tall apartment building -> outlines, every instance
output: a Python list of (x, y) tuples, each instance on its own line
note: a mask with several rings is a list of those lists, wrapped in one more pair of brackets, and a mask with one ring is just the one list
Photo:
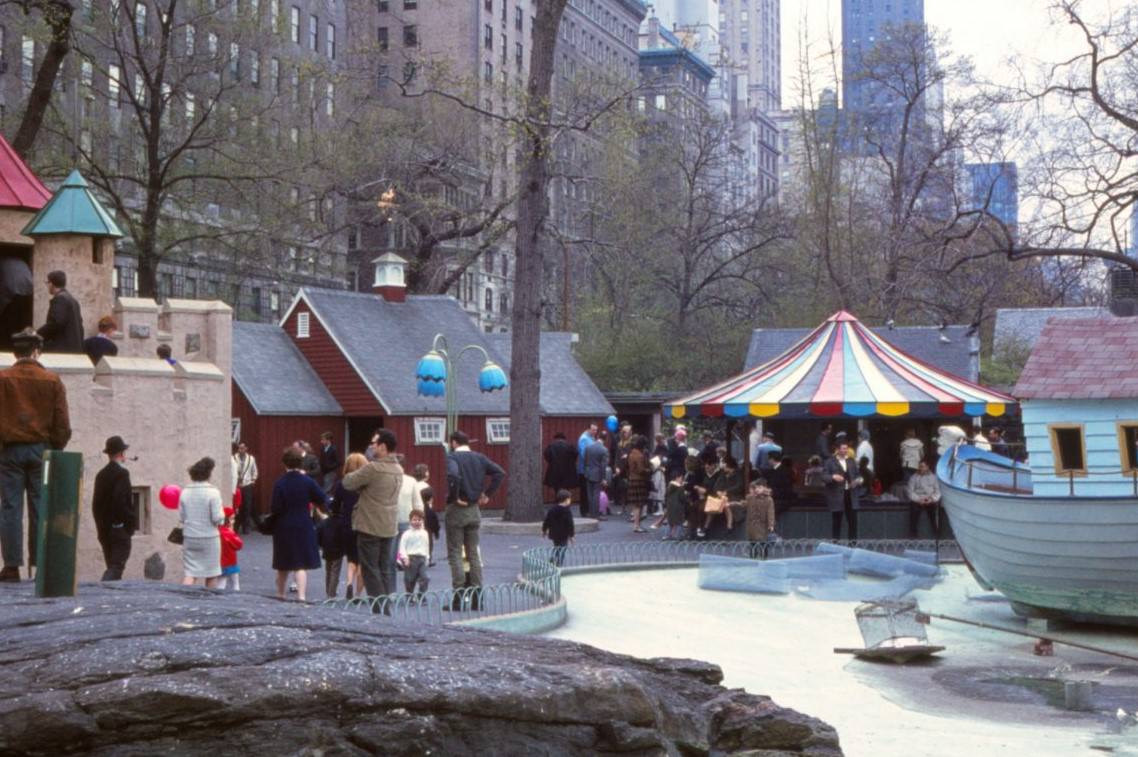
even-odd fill
[[(505, 115), (514, 111), (528, 78), (534, 20), (532, 3), (525, 0), (477, 0), (458, 7), (433, 0), (348, 0), (354, 9), (348, 37), (353, 48), (379, 47), (379, 85), (395, 101), (401, 94), (390, 80), (417, 71), (407, 86), (412, 91), (430, 80), (490, 114)], [(637, 0), (571, 0), (564, 13), (555, 50), (553, 90), (557, 113), (582, 103), (581, 93), (589, 82), (602, 78), (635, 80), (637, 69), (636, 32), (645, 7)], [(484, 330), (507, 331), (513, 292), (513, 239), (509, 234), (488, 242), (485, 234), (448, 242), (442, 250), (449, 263), (447, 273), (456, 279), (451, 292)], [(459, 203), (488, 205), (509, 200), (516, 194), (515, 145), (506, 126), (489, 117), (466, 122), (474, 137), (455, 157), (463, 163), (461, 182), (450, 171), (446, 189)], [(587, 235), (589, 189), (585, 164), (600, 157), (593, 136), (565, 132), (555, 146), (555, 174), (550, 193), (550, 216), (561, 246), (571, 250), (573, 239)], [(357, 287), (367, 288), (368, 260), (388, 251), (401, 252), (405, 232), (389, 224), (362, 224), (353, 238), (352, 268), (360, 271)], [(568, 281), (581, 273), (579, 255), (551, 255), (551, 278)], [(480, 259), (459, 273), (456, 261), (466, 261), (480, 248)]]
[[(39, 137), (32, 163), (62, 176), (71, 166), (92, 174), (91, 160), (109, 173), (135, 177), (146, 176), (146, 146), (135, 106), (152, 96), (141, 73), (168, 49), (162, 97), (163, 156), (185, 144), (187, 133), (198, 128), (206, 136), (233, 137), (235, 145), (262, 145), (287, 157), (336, 123), (338, 95), (336, 87), (347, 20), (343, 4), (326, 0), (210, 0), (198, 7), (161, 0), (82, 0), (72, 19), (76, 42), (57, 77), (52, 114)], [(299, 179), (261, 183), (253, 193), (246, 186), (227, 194), (172, 189), (161, 209), (161, 229), (180, 227), (156, 271), (159, 297), (220, 298), (231, 303), (241, 318), (272, 320), (300, 285), (344, 286), (346, 271), (346, 235), (337, 230), (340, 205)], [(13, 135), (44, 52), (44, 32), (37, 19), (9, 6), (0, 9), (0, 128)], [(138, 291), (137, 241), (127, 238), (116, 249), (115, 286), (119, 295), (130, 296)], [(169, 162), (169, 171), (193, 173), (208, 153), (196, 144)], [(144, 193), (124, 180), (118, 193), (131, 213), (140, 213)], [(269, 195), (282, 210), (270, 222), (262, 213)]]

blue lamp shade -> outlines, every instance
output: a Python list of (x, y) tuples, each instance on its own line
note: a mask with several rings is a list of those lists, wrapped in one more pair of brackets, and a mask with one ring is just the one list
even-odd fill
[(445, 384), (447, 377), (447, 370), (446, 363), (442, 355), (433, 349), (421, 358), (416, 369), (417, 390), (419, 395), (426, 396), (445, 396)]
[(488, 393), (497, 390), (504, 390), (508, 385), (507, 377), (502, 368), (492, 361), (487, 361), (482, 368), (479, 374), (479, 388), (481, 392)]
[(433, 397), (445, 397), (445, 382), (417, 380), (417, 392), (420, 396)]

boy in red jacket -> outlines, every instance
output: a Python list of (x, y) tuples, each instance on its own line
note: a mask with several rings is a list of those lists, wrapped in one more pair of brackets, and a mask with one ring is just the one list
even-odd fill
[(239, 574), (240, 570), (236, 553), (243, 548), (243, 541), (232, 527), (234, 512), (234, 508), (224, 508), (225, 522), (219, 528), (221, 543), (221, 580), (218, 586), (223, 590), (230, 586), (234, 592), (240, 590)]

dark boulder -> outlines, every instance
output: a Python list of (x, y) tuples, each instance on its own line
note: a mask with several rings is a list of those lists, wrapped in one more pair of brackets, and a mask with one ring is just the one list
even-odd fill
[(714, 665), (688, 660), (631, 658), (564, 641), (458, 628), (413, 628), (365, 615), (243, 594), (228, 594), (161, 584), (124, 582), (82, 586), (76, 599), (33, 599), (29, 584), (0, 588), (0, 754), (205, 754), (252, 753), (417, 755), (421, 754), (690, 755), (716, 753), (840, 755), (836, 731), (820, 721), (777, 706), (769, 698), (721, 687), (722, 672)]

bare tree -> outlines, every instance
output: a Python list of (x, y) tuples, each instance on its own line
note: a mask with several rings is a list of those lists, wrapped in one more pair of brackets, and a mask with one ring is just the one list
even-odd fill
[[(324, 105), (324, 72), (314, 67), (274, 73), (271, 82), (258, 53), (270, 32), (254, 13), (261, 5), (229, 3), (188, 3), (176, 0), (96, 5), (91, 21), (77, 33), (76, 47), (80, 56), (79, 113), (58, 114), (49, 128), (82, 159), (89, 179), (106, 197), (121, 220), (137, 254), (139, 295), (157, 295), (159, 263), (172, 256), (187, 256), (196, 248), (208, 248), (209, 263), (240, 277), (244, 271), (281, 266), (297, 268), (317, 252), (298, 252), (296, 248), (326, 243), (324, 212), (313, 178), (320, 164), (319, 143), (314, 137)], [(282, 127), (277, 89), (290, 89), (294, 109)]]
[(1138, 170), (1135, 166), (1135, 143), (1138, 138), (1138, 15), (1133, 7), (1124, 5), (1108, 11), (1109, 15), (1093, 23), (1087, 13), (1089, 4), (1074, 0), (1063, 0), (1052, 5), (1054, 21), (1077, 28), (1083, 43), (1083, 52), (1047, 67), (1040, 82), (997, 93), (1000, 102), (1024, 105), (1023, 117), (1044, 121), (1036, 141), (1032, 179), (1026, 190), (1027, 198), (1039, 206), (1032, 219), (1017, 230), (998, 228), (988, 233), (988, 249), (976, 255), (1000, 254), (1013, 261), (1028, 258), (1075, 258), (1112, 263), (1138, 271), (1138, 256), (1127, 253), (1135, 245), (1128, 228), (1138, 202)]
[(11, 0), (8, 4), (21, 8), (28, 17), (38, 12), (48, 30), (48, 42), (45, 53), (36, 72), (12, 146), (18, 155), (27, 159), (35, 143), (51, 102), (54, 87), (64, 61), (71, 49), (73, 8), (69, 0)]

